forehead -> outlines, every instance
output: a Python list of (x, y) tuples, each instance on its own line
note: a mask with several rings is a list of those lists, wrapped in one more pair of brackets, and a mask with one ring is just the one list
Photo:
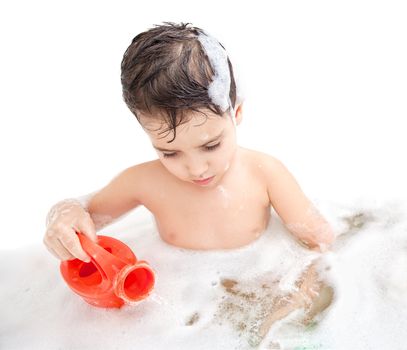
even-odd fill
[(143, 128), (150, 138), (157, 145), (173, 145), (182, 144), (183, 142), (204, 141), (209, 138), (215, 136), (224, 130), (228, 125), (226, 116), (221, 116), (211, 113), (202, 114), (200, 113), (190, 113), (182, 123), (176, 127), (176, 137), (174, 140), (174, 130), (162, 119), (152, 117), (140, 116), (140, 121)]

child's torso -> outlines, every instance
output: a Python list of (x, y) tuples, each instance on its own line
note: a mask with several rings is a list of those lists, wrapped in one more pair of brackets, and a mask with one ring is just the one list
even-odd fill
[(243, 148), (239, 148), (240, 161), (233, 170), (232, 174), (211, 191), (192, 190), (191, 185), (185, 186), (174, 178), (161, 164), (159, 160), (149, 162), (150, 169), (148, 173), (150, 186), (146, 186), (146, 190), (143, 200), (143, 205), (153, 213), (159, 234), (164, 241), (175, 246), (192, 249), (221, 249), (236, 248), (250, 243), (259, 237), (267, 227), (270, 217), (270, 204), (266, 186), (257, 163), (261, 153)]

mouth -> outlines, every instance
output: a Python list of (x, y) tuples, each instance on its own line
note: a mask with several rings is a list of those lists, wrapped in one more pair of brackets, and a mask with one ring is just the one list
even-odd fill
[(194, 183), (202, 185), (208, 184), (215, 176), (214, 176), (201, 180), (193, 180)]

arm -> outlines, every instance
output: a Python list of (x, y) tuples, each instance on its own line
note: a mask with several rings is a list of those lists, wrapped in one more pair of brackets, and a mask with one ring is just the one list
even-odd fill
[(142, 187), (144, 186), (143, 181), (143, 169), (141, 164), (129, 168), (120, 173), (114, 178), (103, 188), (92, 196), (87, 203), (86, 209), (94, 222), (97, 230), (98, 230), (110, 224), (131, 210), (142, 204), (140, 200)]
[(47, 217), (46, 232), (43, 241), (49, 251), (58, 258), (62, 260), (68, 260), (76, 257), (87, 262), (89, 258), (82, 248), (76, 233), (81, 232), (96, 242), (96, 231), (111, 223), (125, 213), (141, 204), (140, 197), (145, 184), (144, 167), (138, 165), (125, 170), (117, 176), (106, 186), (99, 191), (83, 197), (63, 200), (52, 207)]
[(333, 242), (335, 238), (332, 228), (322, 215), (318, 211), (309, 199), (304, 194), (294, 177), (280, 161), (273, 157), (266, 155), (263, 162), (264, 175), (266, 180), (268, 193), (271, 204), (287, 228), (294, 236), (311, 249), (321, 252), (326, 251)]

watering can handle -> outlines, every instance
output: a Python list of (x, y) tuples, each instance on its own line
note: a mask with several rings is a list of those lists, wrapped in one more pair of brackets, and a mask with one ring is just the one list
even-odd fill
[(97, 267), (101, 274), (104, 279), (108, 279), (112, 281), (117, 275), (117, 270), (128, 264), (128, 263), (124, 261), (110, 253), (102, 247), (88, 238), (88, 237), (81, 233), (77, 233), (79, 238), (83, 249), (91, 258), (92, 263)]

